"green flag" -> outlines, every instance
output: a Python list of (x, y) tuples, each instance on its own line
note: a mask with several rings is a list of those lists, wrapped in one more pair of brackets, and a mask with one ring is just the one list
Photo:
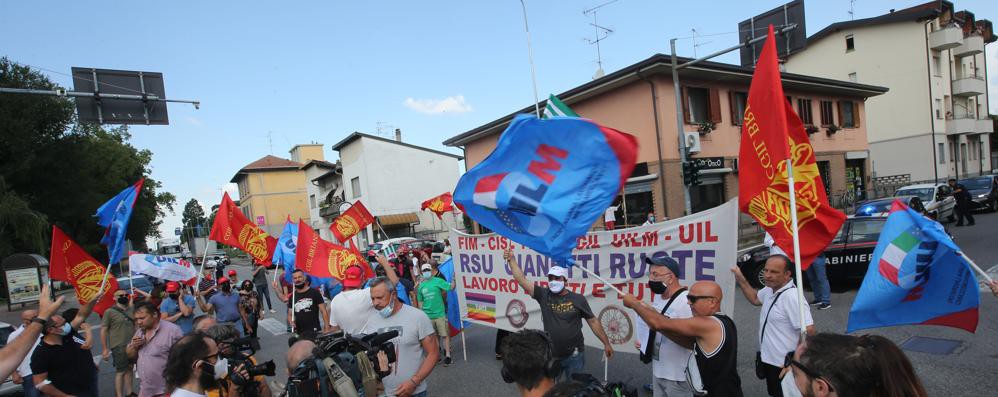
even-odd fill
[(552, 94), (550, 94), (542, 118), (546, 118), (558, 116), (580, 117), (574, 111)]

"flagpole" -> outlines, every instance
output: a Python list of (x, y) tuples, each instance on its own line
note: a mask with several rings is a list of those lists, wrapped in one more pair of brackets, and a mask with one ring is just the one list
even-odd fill
[[(107, 267), (105, 271), (101, 285), (97, 293), (97, 296), (99, 296), (103, 293), (108, 277), (108, 276), (110, 272), (111, 266), (110, 260)], [(129, 282), (131, 286), (131, 281), (129, 281)]]
[(462, 347), (464, 359), (467, 363), (467, 354), (466, 341), (464, 333), (464, 323), (465, 319), (459, 317), (459, 321), (461, 332), (460, 331), (462, 342)]
[(200, 292), (199, 286), (206, 260), (208, 250), (207, 249), (208, 242), (208, 238), (206, 238), (205, 251), (203, 257), (194, 287), (196, 291)]
[(802, 269), (800, 251), (800, 245), (798, 229), (798, 221), (796, 201), (796, 192), (793, 174), (793, 158), (792, 153), (786, 161), (787, 167), (789, 198), (790, 196), (790, 212), (791, 216), (794, 257), (795, 273), (797, 288), (799, 315), (801, 329), (800, 327), (801, 340), (805, 337), (806, 333), (805, 314), (805, 299), (803, 294), (802, 273)]
[(580, 266), (574, 266), (581, 270), (588, 275), (593, 277), (604, 283), (606, 287), (610, 288), (616, 291), (620, 295), (626, 295), (623, 291), (619, 289), (608, 281), (597, 275), (585, 268)]
[(993, 279), (984, 271), (967, 255), (962, 251), (958, 251), (957, 253), (967, 260), (971, 267), (983, 276), (987, 281), (989, 283), (993, 282)]
[(535, 68), (533, 60), (532, 49), (526, 10), (524, 0), (520, 0), (523, 13), (524, 21), (528, 50), (528, 57), (530, 65), (533, 85), (533, 91), (535, 100), (534, 104), (536, 115), (539, 119), (541, 116), (539, 105), (539, 101)]

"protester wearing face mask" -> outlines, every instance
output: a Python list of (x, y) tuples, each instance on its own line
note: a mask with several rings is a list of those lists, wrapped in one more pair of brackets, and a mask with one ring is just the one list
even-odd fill
[(542, 318), (544, 329), (551, 337), (554, 348), (554, 357), (560, 362), (561, 372), (557, 378), (570, 380), (572, 374), (579, 372), (585, 367), (584, 340), (582, 329), (582, 320), (585, 319), (593, 332), (604, 345), (605, 355), (608, 360), (613, 354), (613, 349), (600, 322), (596, 318), (585, 298), (580, 294), (567, 290), (568, 270), (553, 264), (548, 271), (548, 287), (533, 284), (526, 276), (515, 260), (511, 249), (507, 248), (504, 252), (504, 259), (508, 263), (514, 277), (521, 287), (540, 304)]
[(418, 309), (401, 303), (398, 299), (395, 287), (391, 281), (379, 278), (371, 283), (370, 290), (371, 301), (376, 311), (366, 319), (365, 333), (399, 331), (399, 336), (391, 340), (396, 348), (396, 361), (392, 373), (382, 379), (386, 396), (402, 396), (425, 397), (427, 387), (425, 381), (432, 371), (439, 357), (438, 342), (431, 322), (427, 315)]
[(162, 375), (171, 391), (170, 397), (205, 397), (204, 391), (218, 387), (218, 380), (227, 373), (227, 361), (218, 357), (219, 351), (215, 342), (210, 338), (198, 333), (194, 333), (179, 340), (169, 351), (168, 363)]
[(456, 286), (437, 276), (439, 273), (434, 265), (425, 262), (421, 267), (421, 275), (416, 294), (418, 306), (429, 317), (438, 336), (443, 340), (445, 352), (444, 366), (449, 366), (452, 362), (451, 356), (450, 329), (446, 313), (446, 304), (444, 296)]
[(160, 303), (161, 318), (166, 321), (172, 322), (180, 327), (184, 335), (191, 333), (193, 329), (194, 308), (196, 304), (196, 300), (191, 296), (186, 294), (185, 289), (181, 287), (179, 283), (175, 282), (168, 282), (166, 285), (167, 298)]
[[(641, 357), (643, 362), (652, 364), (654, 381), (652, 387), (653, 397), (667, 397), (690, 396), (691, 392), (686, 380), (685, 371), (688, 357), (691, 353), (690, 349), (673, 341), (667, 333), (649, 332), (648, 339), (636, 341), (637, 347), (647, 346)], [(680, 284), (678, 275), (680, 271), (679, 264), (668, 255), (654, 258), (646, 258), (645, 263), (649, 265), (649, 288), (655, 296), (652, 305), (654, 310), (666, 317), (679, 319), (692, 317), (692, 311), (687, 302), (688, 289)]]
[(144, 302), (137, 305), (134, 313), (135, 323), (138, 328), (130, 343), (125, 347), (128, 357), (136, 360), (137, 373), (139, 380), (139, 397), (152, 397), (167, 393), (166, 384), (163, 378), (163, 372), (166, 367), (168, 354), (172, 346), (184, 336), (178, 326), (172, 323), (161, 320), (158, 308), (149, 302)]
[(294, 331), (299, 337), (304, 339), (313, 340), (319, 333), (324, 331), (326, 327), (324, 325), (329, 323), (329, 313), (326, 308), (323, 297), (320, 292), (313, 288), (310, 288), (310, 283), (303, 271), (296, 269), (292, 274), (292, 278), (294, 283), (293, 302), (292, 306), (294, 322)]
[[(45, 395), (56, 396), (60, 395), (87, 396), (97, 396), (93, 380), (94, 372), (86, 369), (93, 368), (93, 361), (82, 352), (80, 345), (67, 338), (72, 332), (87, 317), (97, 299), (85, 305), (73, 322), (67, 322), (61, 315), (53, 315), (44, 323), (42, 340), (36, 347), (31, 359), (31, 368), (36, 389)], [(81, 358), (89, 361), (89, 363), (80, 361)]]
[[(344, 291), (331, 300), (330, 305), (329, 319), (330, 331), (343, 331), (350, 334), (354, 334), (362, 332), (367, 319), (376, 312), (372, 303), (369, 285), (365, 285), (363, 281), (363, 270), (357, 265), (345, 269)], [(379, 277), (389, 279), (396, 287), (396, 291), (399, 297), (407, 296), (407, 292), (402, 285), (394, 268), (382, 254), (377, 257), (379, 264), (376, 273)], [(368, 280), (369, 284), (378, 278)]]
[(103, 348), (102, 355), (104, 362), (112, 358), (115, 371), (115, 397), (122, 397), (133, 395), (133, 361), (128, 359), (126, 351), (126, 346), (135, 332), (134, 313), (131, 300), (125, 290), (119, 290), (114, 293), (115, 305), (106, 310), (102, 319), (102, 325), (100, 332), (101, 344)]
[(652, 224), (656, 222), (656, 218), (654, 213), (649, 213), (646, 220), (642, 225), (642, 226), (646, 226)]
[(199, 294), (197, 302), (200, 308), (206, 313), (214, 312), (216, 319), (219, 324), (231, 324), (240, 332), (242, 337), (243, 328), (242, 317), (240, 313), (239, 302), (239, 295), (233, 292), (229, 279), (223, 277), (218, 279), (218, 286), (221, 291), (210, 298), (206, 303), (203, 297)]

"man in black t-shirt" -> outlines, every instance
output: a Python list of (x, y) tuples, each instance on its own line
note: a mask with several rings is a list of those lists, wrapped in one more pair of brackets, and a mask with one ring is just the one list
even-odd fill
[(295, 289), (293, 295), (293, 303), (292, 307), (294, 319), (294, 332), (304, 339), (314, 340), (317, 335), (325, 330), (329, 323), (329, 313), (326, 308), (323, 297), (317, 290), (310, 288), (310, 282), (303, 271), (296, 269), (292, 275)]
[(81, 397), (92, 396), (97, 396), (95, 377), (96, 371), (91, 355), (81, 350), (81, 345), (73, 340), (72, 334), (85, 320), (98, 299), (94, 299), (82, 308), (71, 322), (67, 322), (62, 316), (54, 315), (46, 321), (43, 331), (43, 338), (36, 348), (31, 359), (31, 367), (35, 384), (39, 391), (47, 395), (58, 395), (62, 393)]
[(566, 290), (568, 272), (566, 268), (555, 265), (551, 266), (548, 273), (548, 287), (536, 286), (528, 280), (513, 256), (511, 248), (504, 251), (504, 258), (509, 265), (514, 277), (522, 288), (540, 304), (544, 330), (550, 335), (554, 349), (554, 358), (560, 363), (561, 371), (557, 379), (571, 380), (571, 375), (582, 371), (585, 366), (584, 341), (582, 330), (582, 320), (585, 319), (593, 332), (604, 345), (605, 354), (608, 359), (613, 356), (613, 349), (600, 322), (595, 317), (587, 301), (582, 295)]

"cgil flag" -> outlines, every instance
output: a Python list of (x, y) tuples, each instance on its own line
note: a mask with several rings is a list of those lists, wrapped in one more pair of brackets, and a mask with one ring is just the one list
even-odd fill
[(209, 236), (211, 240), (241, 249), (245, 252), (258, 264), (270, 263), (277, 246), (277, 240), (270, 236), (260, 228), (244, 216), (241, 210), (234, 203), (226, 192), (223, 197), (219, 207)]
[(454, 192), (454, 199), (462, 210), (479, 223), (566, 266), (572, 263), (571, 253), (578, 237), (586, 233), (594, 221), (611, 203), (634, 168), (637, 152), (637, 141), (633, 136), (595, 123), (591, 120), (568, 117), (538, 119), (531, 115), (518, 115), (499, 139), (496, 149), (484, 160), (462, 176)]
[(108, 264), (118, 263), (125, 255), (124, 248), (128, 225), (132, 211), (143, 186), (144, 177), (137, 182), (122, 191), (114, 197), (99, 207), (95, 215), (98, 219), (97, 223), (106, 229), (100, 243), (107, 247), (108, 253)]
[(358, 232), (374, 222), (374, 218), (359, 199), (347, 210), (334, 220), (330, 228), (335, 238), (341, 243), (346, 241), (358, 233)]
[(578, 117), (580, 116), (555, 96), (550, 94), (544, 111), (541, 118), (547, 119), (553, 117)]
[(422, 202), (421, 210), (426, 210), (428, 209), (436, 215), (438, 219), (442, 219), (442, 213), (453, 211), (453, 197), (451, 192), (447, 192)]
[(797, 233), (800, 244), (801, 269), (807, 269), (811, 263), (828, 245), (841, 227), (846, 215), (831, 207), (828, 201), (810, 141), (801, 121), (784, 96), (777, 61), (773, 29), (770, 25), (769, 34), (758, 61), (749, 92), (743, 120), (739, 160), (739, 209), (751, 216), (773, 237), (777, 245), (793, 259), (794, 255), (793, 237), (794, 233), (791, 218), (789, 180), (787, 173), (787, 160), (792, 161), (798, 223)]
[(365, 278), (374, 277), (373, 269), (366, 265), (359, 254), (345, 247), (324, 240), (302, 221), (299, 221), (296, 248), (295, 266), (307, 274), (322, 278), (335, 278), (342, 281), (345, 275), (345, 270), (351, 266), (360, 266), (365, 272)]
[(975, 332), (978, 322), (979, 292), (976, 278), (969, 264), (942, 226), (895, 200), (882, 230), (863, 282), (851, 309), (847, 326), (847, 332), (870, 328), (908, 324), (941, 325)]
[[(49, 263), (49, 275), (51, 279), (69, 283), (74, 287), (79, 303), (84, 304), (101, 295), (93, 310), (101, 315), (114, 304), (113, 293), (118, 290), (118, 284), (116, 278), (109, 274), (107, 282), (103, 282), (106, 268), (93, 258), (74, 241), (67, 236), (60, 228), (53, 226)], [(104, 283), (104, 292), (99, 290)]]

